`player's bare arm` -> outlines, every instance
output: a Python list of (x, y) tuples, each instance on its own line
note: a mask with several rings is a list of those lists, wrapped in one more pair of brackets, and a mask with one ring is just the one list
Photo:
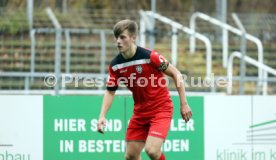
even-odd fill
[(114, 98), (115, 92), (116, 91), (109, 91), (107, 90), (104, 95), (104, 96), (102, 104), (101, 113), (100, 113), (98, 122), (97, 127), (98, 132), (103, 133), (101, 134), (105, 133), (103, 131), (103, 127), (107, 126), (106, 125), (106, 118), (105, 118), (108, 111), (111, 105)]
[(187, 122), (189, 121), (189, 120), (192, 116), (192, 112), (187, 102), (185, 93), (185, 89), (183, 77), (182, 78), (181, 74), (178, 69), (177, 69), (172, 65), (169, 64), (167, 69), (163, 72), (167, 75), (173, 78), (174, 82), (176, 86), (176, 88), (178, 92), (180, 100), (180, 112), (183, 119)]

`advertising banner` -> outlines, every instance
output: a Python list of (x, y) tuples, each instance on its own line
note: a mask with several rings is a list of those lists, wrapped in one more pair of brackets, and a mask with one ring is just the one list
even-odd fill
[[(105, 133), (101, 134), (97, 132), (97, 122), (101, 107), (102, 100), (102, 96), (44, 96), (44, 103), (44, 159), (58, 160), (62, 159), (67, 160), (73, 160), (77, 159), (88, 160), (94, 159), (97, 160), (124, 159), (125, 145), (125, 136), (127, 125), (133, 111), (133, 102), (132, 97), (128, 96), (124, 97), (120, 96), (115, 96), (112, 106), (107, 115), (107, 125)], [(175, 107), (174, 116), (171, 122), (171, 126), (168, 138), (164, 143), (162, 149), (168, 158), (187, 159), (203, 159), (204, 152), (203, 127), (203, 97), (190, 97), (188, 99), (195, 115), (187, 125), (184, 120), (181, 119), (179, 108), (179, 101), (178, 97), (172, 97)], [(143, 159), (148, 159), (144, 151), (143, 153)]]
[[(133, 100), (131, 96), (115, 96), (113, 103), (107, 115), (107, 125), (104, 129), (104, 134), (97, 133), (97, 124), (102, 103), (103, 96), (12, 96), (0, 96), (0, 160), (117, 160), (124, 159), (125, 148), (126, 146), (125, 135), (128, 124), (133, 112)], [(172, 96), (174, 107), (174, 113), (169, 132), (166, 140), (163, 144), (162, 149), (168, 160), (276, 160), (276, 107), (275, 109), (276, 100), (275, 96), (216, 96), (199, 96), (187, 97), (190, 106), (193, 112), (193, 118), (186, 124), (180, 114), (180, 106), (178, 96)], [(142, 150), (142, 160), (149, 160), (148, 156)]]
[(252, 107), (252, 124), (248, 129), (246, 133), (246, 142), (252, 144), (253, 155), (255, 159), (266, 160), (276, 160), (276, 104), (276, 100), (275, 96), (253, 96), (252, 101), (253, 106)]
[(42, 160), (42, 128), (43, 130), (42, 121), (42, 103), (42, 96), (0, 96), (0, 160)]
[(124, 154), (125, 145), (124, 140), (125, 126), (124, 97), (115, 97), (113, 104), (107, 116), (107, 126), (104, 134), (97, 133), (97, 123), (102, 101), (102, 96), (44, 96), (44, 139), (43, 137), (44, 145), (44, 160), (95, 160), (124, 159)]
[(276, 133), (275, 135), (276, 127), (276, 118), (275, 97), (263, 96), (204, 96), (205, 116), (205, 160), (276, 160)]

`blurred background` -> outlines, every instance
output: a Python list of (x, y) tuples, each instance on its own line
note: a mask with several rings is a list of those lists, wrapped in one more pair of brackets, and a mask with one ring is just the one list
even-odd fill
[[(104, 85), (100, 86), (86, 86), (82, 83), (75, 84), (76, 77), (86, 78), (108, 77), (108, 65), (114, 56), (118, 54), (113, 37), (112, 29), (114, 24), (120, 20), (128, 18), (136, 21), (139, 26), (139, 35), (137, 41), (138, 45), (156, 50), (162, 54), (186, 76), (188, 93), (221, 94), (265, 94), (276, 94), (276, 72), (273, 68), (276, 68), (276, 0), (270, 0), (166, 0), (119, 0), (115, 1), (107, 0), (0, 0), (0, 94), (101, 94), (105, 89)], [(221, 78), (224, 86), (215, 85), (211, 86), (201, 85), (206, 78), (211, 78), (214, 82)], [(55, 76), (54, 85), (50, 86), (45, 85), (46, 77), (50, 74)], [(69, 75), (65, 79), (70, 79), (66, 85), (62, 85), (62, 75)], [(170, 82), (169, 87), (171, 91), (175, 90), (174, 84)], [(125, 91), (126, 87), (121, 87), (120, 91)], [(232, 86), (226, 85), (233, 81)], [(192, 41), (195, 36), (196, 41)]]

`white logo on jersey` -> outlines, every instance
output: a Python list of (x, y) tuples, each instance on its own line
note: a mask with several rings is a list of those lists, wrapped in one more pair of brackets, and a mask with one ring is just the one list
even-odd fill
[(140, 73), (138, 74), (142, 73), (142, 66), (141, 65), (137, 65), (136, 68), (137, 73)]

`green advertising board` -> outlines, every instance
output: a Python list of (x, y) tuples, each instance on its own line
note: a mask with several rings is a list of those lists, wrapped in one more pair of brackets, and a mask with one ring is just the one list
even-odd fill
[[(102, 96), (44, 96), (43, 103), (43, 157), (44, 160), (114, 160), (124, 159), (125, 145), (125, 141), (124, 141), (127, 124), (132, 114), (133, 108), (133, 101), (131, 96), (115, 96), (112, 106), (107, 115), (107, 126), (104, 134), (97, 133), (96, 126), (101, 107)], [(171, 123), (171, 127), (167, 139), (162, 148), (165, 154), (167, 159), (178, 160), (184, 159), (187, 160), (204, 160), (204, 146), (203, 97), (188, 97), (188, 101), (193, 111), (193, 117), (190, 122), (186, 124), (181, 118), (179, 110), (179, 99), (176, 95), (172, 97), (174, 105), (174, 115)], [(143, 160), (149, 159), (143, 151), (142, 156)]]

